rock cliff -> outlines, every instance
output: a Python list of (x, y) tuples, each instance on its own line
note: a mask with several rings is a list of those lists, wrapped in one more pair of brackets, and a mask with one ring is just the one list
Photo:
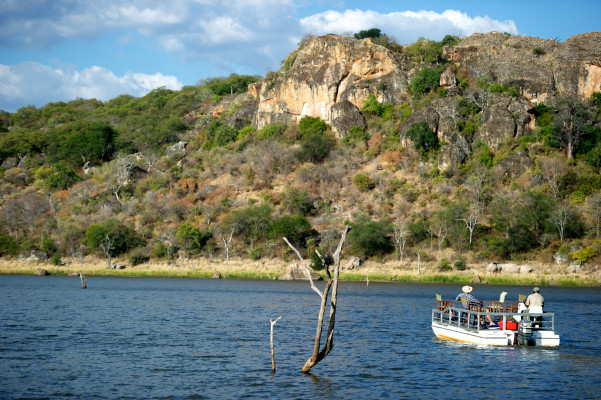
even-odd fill
[[(463, 38), (456, 45), (443, 47), (442, 58), (446, 60), (445, 69), (440, 78), (440, 86), (448, 92), (444, 98), (435, 98), (425, 108), (413, 107), (416, 111), (400, 127), (401, 141), (411, 124), (425, 120), (445, 143), (439, 161), (441, 167), (446, 168), (464, 160), (471, 151), (471, 142), (480, 141), (486, 144), (494, 151), (509, 137), (520, 137), (534, 127), (533, 107), (540, 102), (550, 102), (556, 94), (571, 94), (587, 99), (592, 93), (601, 91), (601, 31), (573, 36), (564, 42), (492, 32)], [(248, 93), (253, 100), (244, 107), (245, 115), (258, 130), (270, 123), (296, 123), (305, 115), (318, 117), (330, 124), (339, 137), (345, 136), (353, 126), (365, 127), (365, 122), (359, 111), (365, 98), (372, 92), (383, 103), (401, 104), (413, 102), (407, 87), (416, 72), (429, 65), (417, 65), (413, 60), (370, 41), (332, 35), (313, 38), (301, 48), (290, 54), (286, 67), (251, 86)], [(457, 99), (466, 97), (481, 107), (480, 124), (472, 137), (457, 132)], [(513, 97), (503, 93), (490, 93), (477, 85), (484, 80), (514, 89)], [(458, 87), (458, 81), (468, 82), (468, 86)]]

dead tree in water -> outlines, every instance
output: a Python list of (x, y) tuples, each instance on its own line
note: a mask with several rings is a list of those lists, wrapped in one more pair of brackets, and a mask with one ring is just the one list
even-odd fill
[(81, 282), (81, 287), (82, 289), (86, 289), (87, 287), (87, 280), (86, 280), (84, 275), (80, 272), (79, 275)]
[(281, 316), (274, 321), (270, 318), (270, 322), (271, 326), (270, 331), (270, 341), (271, 353), (272, 369), (272, 373), (275, 373), (276, 370), (275, 359), (274, 343), (273, 338), (273, 330), (274, 326), (281, 318)]
[[(338, 281), (340, 265), (340, 254), (350, 228), (347, 224), (343, 231), (337, 248), (333, 256), (334, 264), (333, 277), (330, 271), (330, 266), (326, 264), (320, 253), (316, 251), (326, 268), (326, 272), (328, 277), (323, 293), (316, 287), (311, 276), (311, 270), (296, 248), (285, 238), (282, 238), (298, 256), (308, 276), (312, 289), (320, 296), (321, 300), (313, 351), (312, 355), (306, 362), (301, 370), (304, 374), (308, 372), (331, 351), (334, 345), (333, 338), (337, 298)], [(329, 324), (327, 334), (327, 339), (323, 349), (320, 350), (320, 344), (322, 332), (324, 315), (330, 288), (332, 291), (330, 306)]]

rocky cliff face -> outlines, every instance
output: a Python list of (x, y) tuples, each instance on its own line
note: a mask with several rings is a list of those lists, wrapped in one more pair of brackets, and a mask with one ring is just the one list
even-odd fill
[[(488, 34), (476, 34), (462, 39), (457, 45), (443, 48), (443, 58), (449, 61), (440, 80), (440, 86), (449, 90), (446, 98), (436, 98), (425, 108), (417, 110), (401, 126), (401, 139), (411, 124), (425, 120), (445, 143), (439, 162), (443, 169), (464, 160), (470, 152), (471, 143), (477, 140), (486, 144), (494, 151), (509, 137), (517, 137), (526, 133), (535, 126), (532, 110), (536, 103), (549, 101), (557, 94), (571, 94), (586, 98), (601, 90), (601, 32), (586, 33), (574, 36), (562, 43), (549, 39), (515, 36), (493, 32)], [(331, 35), (313, 38), (302, 48), (290, 56), (290, 68), (286, 71), (282, 69), (269, 78), (250, 87), (249, 93), (255, 99), (245, 109), (245, 117), (249, 117), (258, 129), (270, 123), (296, 123), (305, 115), (318, 117), (330, 124), (339, 137), (346, 135), (352, 126), (366, 126), (359, 110), (363, 100), (373, 92), (381, 103), (401, 104), (413, 102), (406, 88), (414, 74), (425, 65), (416, 66), (410, 59), (369, 41)], [(457, 133), (456, 125), (458, 114), (456, 101), (460, 96), (468, 98), (482, 108), (480, 124), (472, 138)], [(477, 87), (477, 82), (483, 79), (517, 89), (521, 96), (491, 93)], [(457, 86), (458, 80), (471, 82), (468, 89), (462, 89)]]
[(255, 124), (259, 129), (268, 123), (281, 122), (296, 122), (306, 115), (317, 117), (332, 125), (334, 129), (342, 135), (346, 133), (344, 121), (347, 117), (358, 120), (360, 103), (371, 93), (376, 93), (381, 102), (394, 103), (401, 103), (405, 95), (407, 82), (408, 61), (383, 47), (372, 44), (370, 40), (360, 40), (332, 35), (313, 38), (304, 48), (299, 51), (291, 68), (287, 71), (280, 71), (272, 82), (263, 82), (260, 88), (255, 87), (249, 92), (256, 95), (258, 102)]

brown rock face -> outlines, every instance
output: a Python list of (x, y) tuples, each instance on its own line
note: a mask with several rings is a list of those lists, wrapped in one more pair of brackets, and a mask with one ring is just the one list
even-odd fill
[[(447, 168), (462, 162), (469, 155), (473, 141), (481, 141), (495, 151), (509, 138), (528, 134), (535, 126), (533, 109), (537, 103), (549, 100), (558, 94), (571, 94), (586, 98), (595, 92), (601, 92), (601, 32), (592, 32), (573, 36), (564, 42), (492, 32), (487, 34), (477, 34), (461, 39), (457, 45), (443, 48), (443, 57), (448, 60), (439, 82), (446, 91), (446, 96), (434, 99), (423, 108), (415, 111), (400, 127), (400, 137), (404, 142), (406, 131), (415, 123), (425, 121), (445, 144), (441, 150), (440, 167)], [(238, 128), (251, 119), (258, 130), (270, 123), (296, 123), (304, 116), (318, 117), (330, 125), (339, 138), (347, 135), (354, 126), (366, 128), (365, 120), (359, 111), (365, 98), (373, 93), (381, 103), (401, 104), (412, 102), (411, 95), (407, 92), (408, 82), (423, 65), (415, 66), (412, 60), (369, 41), (333, 35), (314, 37), (303, 47), (290, 54), (286, 67), (263, 81), (250, 86), (247, 97), (251, 98), (235, 114), (230, 124)], [(458, 132), (457, 123), (462, 117), (456, 105), (460, 97), (477, 104), (482, 111), (478, 127), (472, 138)], [(516, 89), (518, 96), (495, 93), (477, 85), (485, 80)], [(518, 174), (520, 169), (507, 166), (511, 175)], [(524, 159), (516, 163), (523, 166)], [(458, 77), (462, 84), (458, 86)]]
[(561, 43), (551, 39), (517, 36), (493, 32), (486, 34), (475, 34), (467, 38), (462, 39), (460, 43), (446, 51), (447, 58), (469, 75), (474, 82), (480, 77), (487, 77), (501, 84), (516, 87), (525, 98), (535, 103), (542, 102), (557, 92), (572, 93), (588, 98), (593, 92), (601, 90), (601, 32), (594, 32), (576, 35)]
[[(291, 68), (285, 72), (281, 71), (271, 84), (261, 86), (258, 98), (259, 102), (255, 119), (255, 124), (259, 130), (266, 124), (274, 122), (297, 122), (304, 116), (308, 115), (320, 118), (329, 124), (333, 123), (334, 117), (332, 108), (337, 104), (346, 101), (361, 109), (363, 100), (371, 93), (376, 93), (380, 101), (390, 103), (399, 103), (401, 94), (405, 92), (407, 82), (406, 63), (403, 58), (381, 46), (375, 45), (368, 40), (360, 40), (332, 35), (313, 38), (299, 53)], [(334, 130), (338, 130), (334, 124)]]

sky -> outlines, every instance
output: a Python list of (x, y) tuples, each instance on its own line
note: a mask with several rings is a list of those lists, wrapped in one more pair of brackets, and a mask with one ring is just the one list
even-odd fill
[(462, 36), (493, 31), (555, 39), (563, 41), (575, 34), (601, 30), (601, 0), (546, 1), (522, 0), (491, 1), (479, 0), (452, 1), (332, 0), (12, 0), (0, 0), (0, 110), (12, 112), (29, 105), (41, 107), (50, 102), (93, 98), (106, 101), (122, 94), (142, 96), (159, 86), (177, 90), (210, 77), (228, 76), (233, 73), (265, 76), (266, 72), (278, 70), (282, 62), (304, 36), (331, 33), (351, 35), (361, 30), (378, 28), (401, 44), (411, 44), (421, 37), (439, 41), (447, 34)]

